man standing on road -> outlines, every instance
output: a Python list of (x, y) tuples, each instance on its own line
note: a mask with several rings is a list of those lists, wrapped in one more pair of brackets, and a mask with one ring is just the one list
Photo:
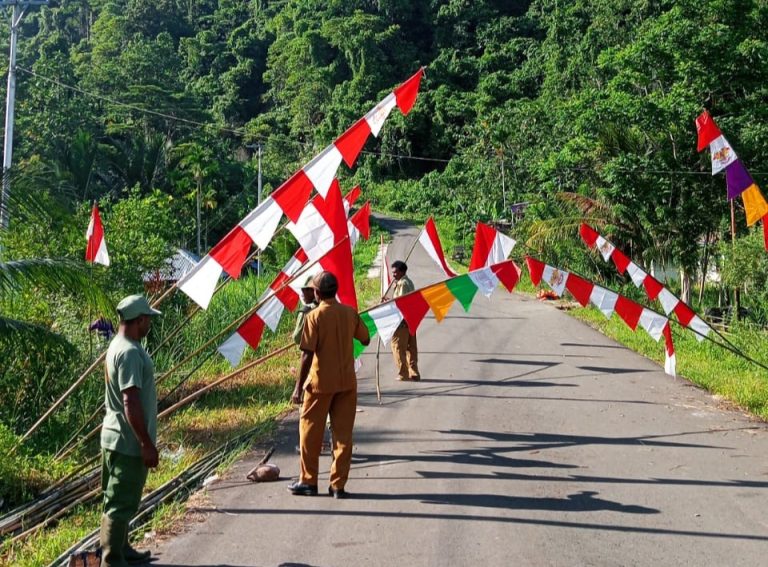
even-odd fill
[[(404, 319), (394, 333), (391, 340), (391, 347), (398, 370), (397, 380), (404, 381), (420, 381), (420, 375), (417, 364), (418, 360), (417, 340), (415, 335), (411, 335), (407, 324)], [(393, 299), (416, 290), (414, 284), (406, 275), (408, 268), (405, 262), (397, 260), (391, 264), (394, 282)]]
[(138, 510), (149, 468), (158, 466), (158, 453), (156, 446), (157, 399), (153, 363), (139, 341), (149, 333), (152, 316), (160, 315), (160, 311), (151, 308), (146, 298), (140, 295), (132, 295), (123, 299), (117, 306), (120, 322), (118, 333), (111, 342), (106, 355), (106, 377), (105, 404), (106, 412), (101, 433), (103, 509), (100, 534), (102, 553), (101, 567), (124, 567), (129, 564), (146, 562), (150, 556), (150, 551), (138, 552), (128, 544), (129, 523)]
[(300, 419), (300, 478), (287, 487), (293, 495), (318, 495), (319, 460), (326, 419), (329, 414), (333, 433), (333, 461), (330, 472), (329, 494), (335, 498), (346, 498), (348, 494), (345, 489), (351, 464), (352, 434), (356, 412), (357, 388), (353, 354), (353, 337), (366, 346), (370, 341), (368, 329), (354, 309), (338, 303), (335, 298), (338, 288), (337, 278), (331, 272), (325, 271), (314, 276), (313, 285), (319, 306), (306, 315), (300, 343), (302, 354), (301, 366), (292, 398), (293, 403), (302, 403)]

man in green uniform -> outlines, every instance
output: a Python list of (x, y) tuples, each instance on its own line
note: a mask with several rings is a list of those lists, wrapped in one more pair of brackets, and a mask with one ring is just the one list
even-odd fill
[[(411, 334), (406, 322), (403, 320), (398, 327), (391, 340), (391, 347), (398, 370), (398, 381), (420, 381), (420, 375), (417, 364), (418, 360), (418, 354), (416, 336)], [(398, 260), (391, 264), (394, 285), (393, 298), (399, 297), (415, 290), (414, 284), (406, 274), (408, 269), (406, 263)]]
[(117, 306), (120, 322), (118, 333), (111, 342), (106, 355), (106, 380), (105, 403), (106, 411), (101, 432), (103, 511), (101, 522), (100, 540), (102, 551), (101, 567), (124, 567), (131, 563), (144, 563), (150, 556), (150, 552), (139, 552), (130, 547), (128, 540), (129, 523), (138, 510), (149, 468), (158, 466), (158, 452), (156, 446), (157, 401), (153, 363), (139, 341), (149, 333), (152, 316), (159, 315), (159, 311), (151, 308), (146, 298), (140, 295), (132, 295), (123, 299)]
[(309, 276), (305, 284), (301, 289), (302, 295), (302, 301), (303, 305), (299, 308), (296, 324), (292, 337), (297, 346), (300, 345), (302, 331), (304, 326), (304, 322), (307, 314), (318, 306), (315, 296), (315, 291), (312, 282), (313, 276)]
[(295, 388), (291, 397), (293, 402), (302, 404), (299, 427), (300, 431), (300, 475), (298, 480), (289, 485), (288, 490), (295, 495), (318, 495), (319, 458), (326, 419), (329, 414), (333, 430), (333, 461), (330, 472), (329, 494), (335, 498), (346, 498), (348, 494), (345, 489), (351, 464), (352, 440), (357, 398), (357, 381), (354, 369), (353, 338), (366, 345), (370, 342), (369, 331), (354, 308), (338, 303), (335, 298), (338, 288), (338, 281), (332, 272), (323, 271), (313, 279), (319, 306), (307, 315), (301, 338), (302, 361)]

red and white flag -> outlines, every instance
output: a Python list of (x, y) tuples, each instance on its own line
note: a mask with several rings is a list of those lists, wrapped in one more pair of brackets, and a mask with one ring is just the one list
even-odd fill
[(494, 228), (482, 223), (477, 223), (476, 233), (474, 246), (469, 268), (470, 271), (478, 269), (502, 262), (507, 258), (516, 244), (515, 240), (501, 233)]
[(107, 249), (104, 231), (99, 212), (98, 206), (94, 204), (92, 210), (90, 221), (86, 234), (87, 244), (85, 260), (92, 263), (99, 263), (106, 266), (110, 266), (110, 261)]
[(283, 214), (296, 224), (305, 206), (313, 187), (323, 198), (327, 196), (342, 159), (351, 169), (370, 134), (377, 136), (391, 110), (397, 105), (403, 115), (407, 115), (415, 103), (423, 73), (421, 69), (381, 101), (368, 113), (285, 182), (231, 231), (189, 272), (178, 281), (178, 287), (205, 310), (208, 306), (223, 271), (237, 279), (253, 244), (264, 250), (271, 240)]
[(434, 220), (431, 215), (426, 222), (424, 229), (421, 232), (418, 240), (429, 256), (440, 268), (448, 277), (454, 277), (458, 274), (448, 266)]

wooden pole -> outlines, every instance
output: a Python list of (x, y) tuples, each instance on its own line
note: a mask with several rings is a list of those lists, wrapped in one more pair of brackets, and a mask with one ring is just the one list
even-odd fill
[[(377, 338), (376, 360), (375, 377), (376, 394), (378, 403), (381, 404), (380, 373), (380, 352), (382, 343), (380, 333)], [(386, 272), (386, 258), (383, 235), (380, 233), (380, 251), (381, 255), (380, 272), (380, 291), (382, 298), (385, 294), (384, 289), (384, 275)]]

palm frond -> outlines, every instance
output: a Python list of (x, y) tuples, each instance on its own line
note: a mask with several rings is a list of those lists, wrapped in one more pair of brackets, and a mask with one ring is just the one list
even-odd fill
[(70, 293), (82, 296), (86, 302), (104, 313), (110, 313), (114, 311), (114, 305), (107, 295), (93, 283), (85, 265), (71, 260), (43, 258), (45, 259), (30, 259), (0, 262), (0, 295), (15, 293), (31, 286), (55, 293), (64, 290)]
[(38, 346), (53, 346), (73, 348), (71, 344), (62, 336), (41, 325), (29, 323), (0, 316), (0, 345), (4, 342), (11, 343), (18, 343), (21, 341), (28, 341), (33, 342)]

